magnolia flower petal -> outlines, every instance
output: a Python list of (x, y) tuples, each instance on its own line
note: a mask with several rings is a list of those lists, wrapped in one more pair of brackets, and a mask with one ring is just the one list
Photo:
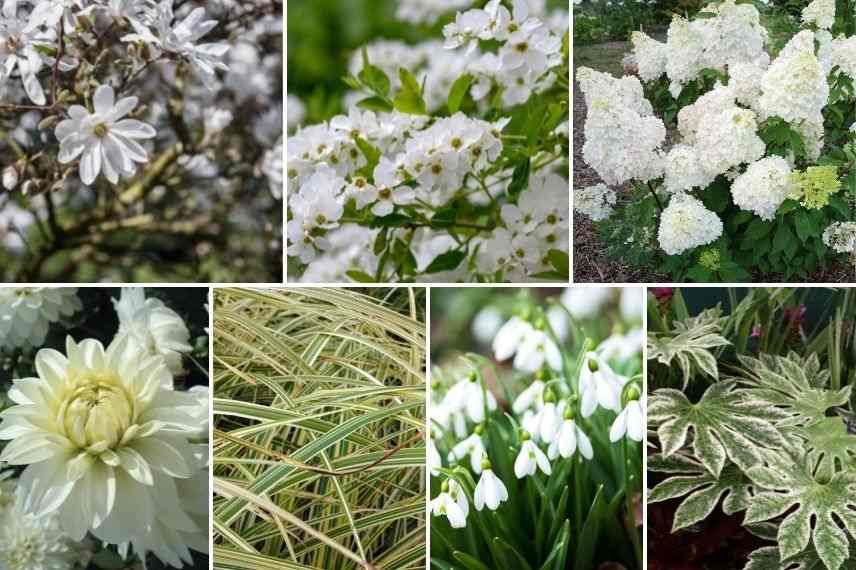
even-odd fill
[(113, 88), (108, 85), (100, 85), (95, 91), (92, 100), (95, 112), (100, 115), (106, 115), (113, 109), (115, 101), (115, 94)]

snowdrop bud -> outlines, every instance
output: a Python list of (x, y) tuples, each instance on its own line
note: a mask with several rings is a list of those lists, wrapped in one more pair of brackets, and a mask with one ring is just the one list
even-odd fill
[(18, 171), (15, 166), (9, 166), (3, 171), (2, 178), (2, 183), (4, 188), (9, 191), (13, 190), (18, 185), (19, 179), (19, 175)]
[(572, 401), (569, 401), (565, 408), (563, 416), (564, 420), (574, 420), (575, 414)]
[(443, 493), (447, 493), (449, 489), (449, 483), (448, 479), (444, 479), (441, 485), (441, 492)]
[(599, 365), (596, 359), (589, 359), (588, 363), (588, 367), (591, 372), (597, 372), (599, 369)]
[(485, 454), (482, 460), (481, 461), (481, 466), (482, 470), (488, 470), (492, 469), (492, 465), (486, 454)]
[(544, 394), (544, 403), (555, 403), (556, 401), (556, 397), (554, 393), (551, 389), (547, 388)]
[(519, 437), (521, 442), (528, 441), (531, 437), (531, 436), (528, 431), (521, 429), (520, 432)]
[(477, 424), (474, 429), (474, 433), (479, 436), (483, 434), (484, 430), (484, 424)]
[(626, 402), (637, 401), (640, 399), (641, 394), (639, 389), (636, 384), (631, 384), (626, 393)]
[(48, 130), (54, 127), (59, 120), (60, 119), (58, 115), (49, 115), (40, 121), (36, 127), (40, 130)]

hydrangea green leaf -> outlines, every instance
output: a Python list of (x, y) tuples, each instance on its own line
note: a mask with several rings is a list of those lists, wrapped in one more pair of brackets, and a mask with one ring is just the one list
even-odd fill
[(718, 477), (714, 476), (700, 463), (694, 462), (694, 470), (686, 475), (670, 477), (655, 487), (648, 497), (649, 504), (688, 495), (675, 512), (672, 533), (685, 528), (706, 518), (714, 509), (724, 495), (725, 497), (721, 507), (726, 514), (732, 514), (747, 509), (751, 495), (752, 483), (734, 463), (728, 463)]
[(699, 372), (718, 381), (719, 377), (717, 361), (710, 349), (732, 344), (721, 335), (722, 321), (715, 310), (708, 310), (695, 317), (675, 322), (672, 330), (665, 334), (649, 333), (647, 337), (647, 354), (649, 360), (655, 360), (670, 366), (673, 360), (677, 360), (682, 372), (685, 386)]
[(856, 472), (849, 470), (836, 473), (830, 478), (818, 475), (814, 470), (807, 453), (789, 449), (776, 452), (763, 452), (764, 463), (747, 469), (746, 474), (760, 490), (749, 504), (744, 523), (767, 521), (786, 514), (780, 525), (778, 534), (779, 552), (781, 559), (788, 560), (812, 546), (828, 570), (839, 570), (846, 561), (851, 559), (848, 535), (856, 540)]
[(775, 410), (765, 402), (750, 398), (736, 389), (735, 381), (715, 383), (706, 390), (699, 402), (693, 403), (680, 391), (672, 389), (660, 389), (653, 393), (649, 401), (648, 414), (649, 422), (656, 426), (664, 457), (672, 455), (685, 445), (691, 427), (694, 435), (692, 446), (694, 456), (712, 475), (719, 476), (728, 458), (744, 470), (759, 463), (759, 449), (780, 447), (784, 442), (783, 437), (770, 418), (775, 417)]

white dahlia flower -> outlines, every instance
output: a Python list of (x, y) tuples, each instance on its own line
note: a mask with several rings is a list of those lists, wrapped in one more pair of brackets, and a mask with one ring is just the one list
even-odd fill
[(183, 371), (182, 354), (191, 351), (189, 330), (180, 316), (158, 299), (145, 297), (145, 290), (141, 287), (122, 288), (119, 300), (113, 299), (113, 303), (119, 319), (119, 329), (117, 336), (128, 336), (141, 345), (148, 355), (162, 355), (172, 374), (179, 374)]
[(662, 249), (669, 255), (676, 255), (693, 248), (713, 242), (722, 235), (723, 227), (722, 222), (715, 213), (705, 208), (701, 201), (687, 195), (676, 195), (661, 214), (661, 221), (658, 233), (658, 240)]
[(0, 288), (0, 349), (39, 347), (44, 341), (51, 324), (72, 315), (83, 307), (77, 295), (77, 288), (31, 288), (19, 287), (17, 288)]
[(735, 179), (731, 188), (732, 197), (736, 205), (742, 209), (753, 212), (765, 220), (774, 220), (777, 209), (789, 195), (792, 185), (790, 180), (791, 166), (784, 158), (777, 156), (771, 156), (762, 159), (750, 165), (745, 172)]
[[(127, 335), (116, 338), (107, 348), (92, 338), (78, 343), (68, 337), (65, 355), (53, 349), (39, 350), (34, 361), (38, 377), (15, 380), (8, 397), (16, 404), (0, 413), (0, 439), (10, 440), (0, 455), (0, 461), (26, 467), (19, 480), (25, 509), (38, 517), (57, 515), (61, 529), (74, 541), (80, 541), (88, 532), (105, 543), (116, 544), (126, 551), (130, 544), (143, 559), (148, 550), (173, 566), (191, 560), (186, 537), (207, 533), (207, 525), (200, 526), (196, 497), (188, 497), (189, 486), (206, 487), (201, 474), (205, 461), (191, 441), (207, 419), (207, 406), (201, 410), (195, 395), (174, 391), (172, 376), (161, 356), (149, 356)], [(178, 485), (183, 480), (191, 485)]]
[(38, 517), (22, 509), (21, 493), (16, 491), (16, 481), (9, 478), (11, 472), (0, 473), (0, 570), (71, 570), (74, 562), (74, 552), (69, 538), (61, 531), (57, 517), (53, 515)]

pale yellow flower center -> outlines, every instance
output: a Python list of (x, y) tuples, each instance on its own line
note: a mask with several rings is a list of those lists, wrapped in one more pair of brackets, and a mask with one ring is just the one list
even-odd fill
[(133, 420), (134, 408), (131, 400), (121, 386), (115, 376), (107, 375), (93, 375), (82, 379), (77, 388), (70, 392), (62, 404), (59, 415), (60, 425), (68, 439), (81, 448), (88, 448), (92, 446), (111, 448), (116, 446)]

